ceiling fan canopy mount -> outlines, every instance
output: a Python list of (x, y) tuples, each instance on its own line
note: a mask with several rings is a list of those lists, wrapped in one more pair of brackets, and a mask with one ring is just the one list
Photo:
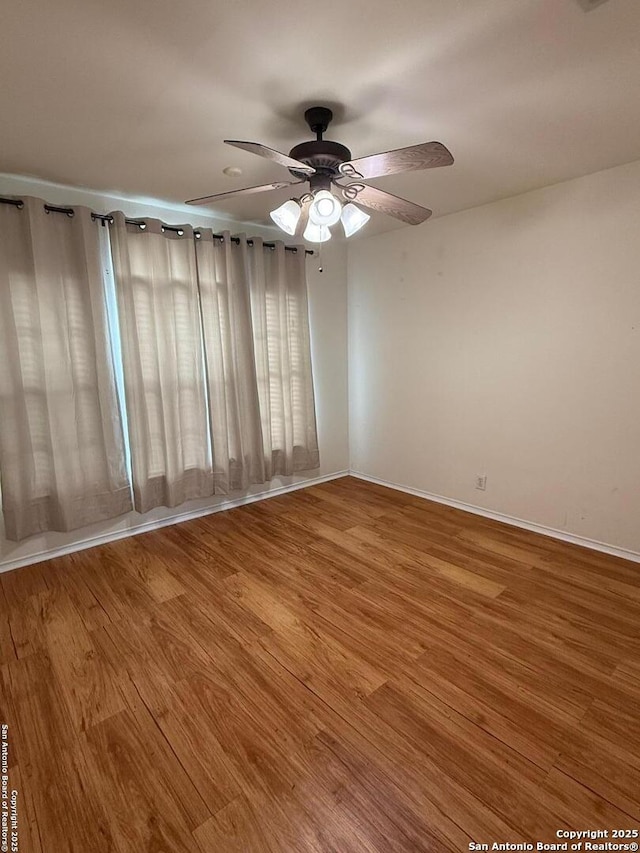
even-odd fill
[(290, 173), (296, 178), (309, 180), (311, 194), (323, 189), (329, 190), (333, 179), (338, 175), (341, 164), (351, 160), (351, 151), (345, 146), (340, 143), (322, 139), (323, 135), (327, 130), (333, 116), (332, 110), (325, 107), (311, 107), (305, 111), (305, 119), (311, 131), (317, 135), (316, 140), (303, 142), (293, 147), (289, 153), (290, 157), (312, 168), (316, 171), (309, 176), (296, 168), (289, 168)]
[(317, 134), (317, 138), (321, 139), (333, 118), (333, 112), (330, 108), (322, 106), (315, 106), (307, 109), (304, 114), (304, 118), (309, 127), (312, 132)]
[[(429, 209), (362, 183), (366, 179), (402, 172), (427, 169), (453, 164), (453, 157), (441, 142), (429, 142), (355, 159), (348, 148), (340, 143), (322, 139), (333, 117), (331, 109), (321, 106), (315, 106), (306, 110), (304, 115), (311, 132), (316, 134), (316, 139), (296, 144), (287, 155), (259, 143), (225, 139), (226, 144), (243, 149), (286, 167), (295, 180), (261, 185), (189, 200), (187, 204), (206, 204), (231, 196), (250, 194), (309, 183), (310, 193), (303, 193), (300, 199), (292, 199), (299, 207), (299, 213), (291, 218), (283, 206), (271, 212), (272, 219), (288, 233), (294, 234), (300, 231), (300, 221), (309, 223), (303, 235), (308, 239), (322, 242), (329, 238), (328, 225), (320, 224), (321, 216), (320, 207), (330, 205), (330, 195), (341, 210), (340, 197), (348, 202), (349, 216), (341, 217), (347, 237), (353, 232), (356, 218), (361, 228), (370, 217), (366, 214), (354, 218), (354, 203), (377, 212), (381, 212), (413, 225), (426, 221), (432, 213)], [(283, 225), (277, 211), (283, 212), (287, 225)], [(332, 186), (338, 190), (339, 197), (331, 193)], [(340, 179), (356, 183), (339, 183)], [(335, 210), (330, 216), (335, 220)]]

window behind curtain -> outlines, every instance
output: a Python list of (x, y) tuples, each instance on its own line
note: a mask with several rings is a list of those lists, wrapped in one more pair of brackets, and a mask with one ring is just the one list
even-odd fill
[(204, 228), (198, 241), (189, 226), (165, 229), (158, 220), (144, 220), (144, 229), (115, 212), (113, 226), (103, 227), (86, 208), (75, 208), (73, 216), (47, 212), (41, 199), (28, 199), (23, 208), (0, 204), (0, 439), (0, 474), (7, 537), (18, 539), (44, 530), (67, 530), (126, 513), (132, 509), (131, 490), (138, 512), (227, 492), (313, 468), (319, 465), (310, 353), (304, 254), (286, 251), (282, 242), (266, 249), (258, 237), (250, 247), (245, 237), (220, 239)]
[(182, 235), (163, 229), (159, 220), (147, 220), (145, 229), (126, 222), (123, 213), (115, 213), (111, 234), (116, 287), (135, 507), (141, 513), (157, 506), (175, 506), (192, 499), (213, 495), (213, 480), (208, 437), (208, 416), (205, 393), (202, 341), (193, 232), (189, 226), (184, 226)]
[(125, 513), (132, 507), (124, 460), (123, 438), (110, 344), (97, 228), (87, 208), (76, 208), (73, 217), (47, 212), (41, 199), (26, 199), (23, 208), (0, 204), (0, 438), (0, 469), (6, 537), (15, 541), (38, 532), (50, 530), (67, 531)]

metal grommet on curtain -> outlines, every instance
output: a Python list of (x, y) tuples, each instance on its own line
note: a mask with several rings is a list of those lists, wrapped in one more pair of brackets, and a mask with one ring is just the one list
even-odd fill
[(51, 212), (62, 213), (66, 214), (70, 218), (74, 218), (75, 212), (72, 208), (60, 207), (44, 204), (46, 214), (50, 214)]

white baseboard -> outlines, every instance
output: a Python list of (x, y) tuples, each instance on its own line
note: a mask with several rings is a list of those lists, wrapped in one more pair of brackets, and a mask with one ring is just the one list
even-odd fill
[(354, 470), (349, 470), (349, 476), (393, 489), (470, 513), (478, 515), (582, 547), (601, 552), (627, 560), (640, 563), (640, 553), (611, 545), (577, 535), (569, 533), (466, 503), (417, 489), (390, 482), (379, 478), (370, 476)]
[(227, 510), (347, 476), (373, 483), (517, 527), (559, 540), (635, 562), (640, 563), (640, 553), (607, 544), (466, 503), (364, 474), (354, 470), (344, 470), (327, 475), (312, 478), (250, 495), (245, 495), (210, 506), (176, 514), (157, 520), (142, 522), (135, 526), (82, 539), (64, 546), (48, 549), (17, 559), (0, 562), (0, 573), (93, 547), (185, 521)]
[(97, 546), (185, 521), (212, 514), (266, 499), (349, 475), (348, 469), (326, 475), (307, 479), (291, 484), (240, 497), (195, 510), (175, 514), (161, 519), (143, 522), (131, 527), (78, 540), (64, 546), (44, 550), (28, 556), (0, 563), (0, 573)]

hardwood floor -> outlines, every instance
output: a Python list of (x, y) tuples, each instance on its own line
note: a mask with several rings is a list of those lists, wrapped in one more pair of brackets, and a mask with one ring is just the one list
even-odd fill
[(17, 789), (21, 853), (165, 853), (339, 853), (468, 850), (471, 843), (559, 841), (556, 830), (632, 829), (640, 826), (640, 566), (545, 538), (347, 477), (297, 492), (0, 575), (0, 721), (9, 724), (9, 788)]

